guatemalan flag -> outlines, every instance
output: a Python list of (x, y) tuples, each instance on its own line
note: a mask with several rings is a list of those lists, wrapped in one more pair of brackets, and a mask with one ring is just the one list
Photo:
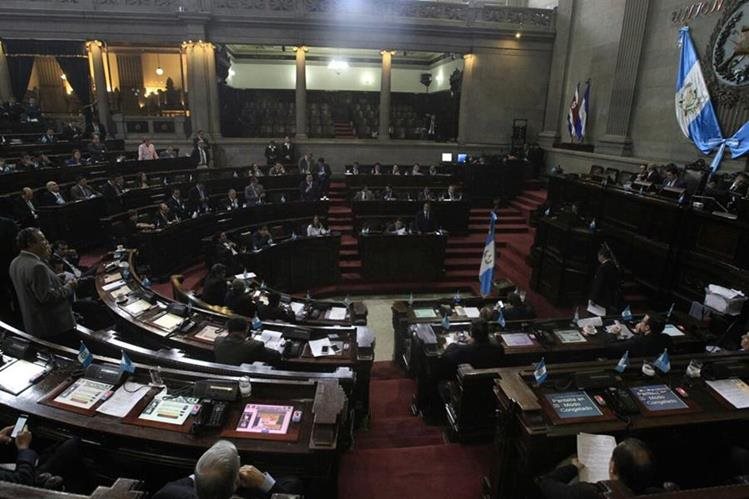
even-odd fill
[(581, 99), (579, 95), (579, 82), (576, 86), (575, 92), (572, 100), (568, 114), (568, 129), (572, 140), (582, 141), (586, 133), (587, 117), (589, 109), (590, 91), (590, 81), (587, 81), (585, 90)]
[(707, 155), (722, 141), (722, 134), (718, 120), (714, 111), (696, 52), (687, 27), (681, 27), (679, 37), (679, 42), (681, 49), (679, 65), (676, 82), (675, 106), (677, 121), (684, 135), (691, 140), (700, 151)]
[(491, 293), (494, 275), (495, 257), (495, 227), (497, 216), (493, 210), (490, 214), (490, 226), (486, 237), (484, 250), (479, 271), (480, 289), (482, 296), (487, 296)]

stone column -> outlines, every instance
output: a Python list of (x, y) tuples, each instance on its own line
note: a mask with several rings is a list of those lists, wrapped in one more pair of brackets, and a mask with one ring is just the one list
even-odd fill
[(463, 144), (467, 142), (469, 125), (469, 119), (468, 98), (473, 82), (475, 75), (477, 55), (473, 54), (464, 54), (464, 66), (462, 74), (458, 129), (458, 143)]
[(625, 156), (631, 155), (632, 141), (629, 135), (633, 101), (636, 86), (643, 41), (647, 23), (648, 11), (650, 0), (626, 0), (625, 8), (615, 70), (607, 117), (606, 134), (596, 142), (595, 153)]
[(96, 40), (87, 42), (88, 52), (93, 70), (95, 93), (95, 100), (97, 108), (99, 121), (109, 130), (113, 130), (110, 108), (109, 107), (108, 92), (104, 67), (104, 57), (103, 42)]
[(575, 11), (575, 0), (559, 0), (556, 16), (556, 32), (553, 50), (546, 101), (546, 106), (543, 131), (539, 133), (538, 140), (540, 146), (545, 149), (550, 149), (554, 143), (560, 141), (560, 134), (559, 130), (562, 113), (567, 111), (564, 103), (568, 102), (564, 92), (566, 85), (565, 73), (566, 71), (569, 51), (571, 28)]
[(390, 136), (389, 132), (390, 124), (391, 90), (391, 84), (392, 52), (388, 50), (381, 50), (382, 57), (381, 78), (380, 98), (379, 109), (379, 132), (378, 136), (379, 140), (389, 140)]
[(210, 137), (212, 125), (209, 116), (210, 100), (207, 79), (207, 67), (204, 51), (204, 42), (186, 42), (182, 45), (186, 55), (188, 86), (188, 106), (190, 113), (192, 132), (193, 134), (198, 132), (198, 130), (204, 130)]
[(218, 82), (216, 70), (215, 51), (215, 46), (211, 43), (204, 43), (203, 47), (206, 70), (205, 82), (209, 101), (208, 116), (209, 128), (208, 133), (215, 139), (221, 136), (220, 119), (220, 105), (218, 93)]
[(15, 101), (15, 98), (13, 94), (11, 81), (7, 61), (1, 41), (0, 43), (0, 102)]
[(308, 136), (307, 127), (306, 88), (306, 53), (308, 48), (304, 46), (295, 47), (296, 57), (296, 70), (295, 93), (296, 125), (296, 138), (305, 140)]

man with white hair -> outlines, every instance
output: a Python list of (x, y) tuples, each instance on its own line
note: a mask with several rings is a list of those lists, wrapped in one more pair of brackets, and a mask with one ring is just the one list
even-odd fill
[(268, 498), (275, 493), (297, 493), (298, 483), (295, 479), (282, 484), (266, 473), (262, 473), (252, 465), (241, 465), (239, 454), (234, 444), (225, 440), (219, 440), (201, 456), (196, 465), (194, 474), (190, 476), (167, 484), (154, 495), (152, 499), (229, 499), (234, 496), (238, 489), (245, 489), (238, 495), (256, 498)]

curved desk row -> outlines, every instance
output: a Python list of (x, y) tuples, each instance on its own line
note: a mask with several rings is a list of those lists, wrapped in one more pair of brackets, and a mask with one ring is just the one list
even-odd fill
[(454, 184), (457, 185), (461, 183), (461, 179), (453, 175), (399, 175), (385, 174), (381, 175), (362, 174), (358, 175), (345, 175), (345, 181), (346, 185), (349, 190), (357, 190), (364, 186), (372, 188), (383, 188), (386, 186), (390, 186), (394, 188), (421, 188), (425, 187), (446, 189), (450, 185)]
[[(217, 336), (225, 333), (226, 316), (205, 310), (189, 308), (180, 303), (161, 297), (156, 297), (150, 290), (144, 289), (137, 274), (125, 278), (122, 272), (124, 268), (113, 262), (101, 264), (100, 272), (96, 279), (96, 289), (101, 300), (112, 312), (116, 319), (116, 335), (119, 340), (150, 349), (178, 349), (191, 359), (213, 362), (213, 344)], [(369, 375), (374, 357), (374, 335), (366, 326), (307, 326), (269, 321), (264, 321), (262, 330), (278, 332), (292, 348), (284, 348), (284, 355), (277, 367), (296, 370), (332, 372), (341, 367), (351, 367), (356, 374), (356, 410), (362, 417), (368, 413), (368, 395)], [(332, 355), (314, 356), (309, 340), (326, 338), (336, 347), (337, 351)], [(135, 264), (132, 253), (129, 262)]]
[[(146, 482), (148, 490), (155, 491), (166, 481), (189, 475), (200, 455), (219, 438), (227, 438), (235, 443), (244, 461), (278, 475), (295, 474), (306, 481), (309, 497), (330, 497), (330, 492), (335, 490), (338, 456), (338, 437), (346, 417), (346, 398), (336, 381), (317, 381), (313, 379), (251, 378), (252, 394), (249, 398), (228, 402), (227, 418), (220, 427), (191, 433), (195, 415), (187, 412), (199, 399), (175, 399), (170, 402), (179, 407), (180, 416), (172, 417), (170, 411), (149, 409), (160, 389), (149, 388), (149, 370), (156, 369), (154, 365), (135, 364), (135, 372), (126, 383), (128, 392), (140, 392), (134, 405), (121, 409), (118, 416), (100, 412), (102, 399), (91, 396), (84, 402), (64, 395), (82, 375), (76, 351), (33, 338), (1, 322), (0, 327), (7, 336), (20, 337), (31, 342), (40, 353), (31, 358), (32, 363), (47, 367), (48, 372), (35, 386), (24, 383), (18, 396), (0, 389), (0, 419), (10, 425), (20, 412), (30, 415), (29, 425), (37, 439), (63, 440), (71, 436), (78, 436), (83, 440), (85, 454), (110, 475), (138, 477)], [(246, 403), (292, 406), (303, 413), (299, 423), (290, 423), (287, 431), (271, 436), (235, 431)], [(196, 382), (207, 378), (204, 373), (161, 368), (159, 372), (167, 389), (167, 396), (193, 397)], [(95, 356), (93, 362), (118, 368), (119, 359)], [(0, 372), (0, 380), (5, 369), (28, 369), (27, 363), (14, 366), (13, 359), (6, 357), (7, 363)], [(237, 377), (212, 375), (212, 379), (236, 383)], [(106, 390), (108, 385), (88, 384), (92, 392)], [(327, 421), (320, 417), (326, 410), (335, 416)], [(151, 421), (143, 417), (161, 415)]]
[[(314, 214), (327, 213), (329, 203), (322, 201), (298, 202), (266, 204), (229, 211), (212, 212), (169, 225), (162, 229), (140, 231), (133, 234), (132, 239), (141, 249), (142, 263), (147, 263), (154, 275), (164, 277), (185, 266), (193, 264), (202, 254), (201, 239), (219, 232), (232, 230), (240, 227), (270, 223), (282, 223), (288, 220), (311, 218)], [(282, 284), (289, 285), (287, 280)]]

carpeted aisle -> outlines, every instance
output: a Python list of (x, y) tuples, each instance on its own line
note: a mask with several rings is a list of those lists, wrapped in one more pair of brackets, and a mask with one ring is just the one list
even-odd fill
[(488, 473), (491, 456), (491, 445), (464, 445), (447, 443), (440, 427), (426, 425), (420, 417), (412, 416), (409, 409), (411, 398), (415, 391), (415, 382), (403, 376), (402, 372), (389, 361), (374, 363), (370, 388), (370, 429), (356, 432), (354, 448), (343, 455), (339, 476), (339, 497), (347, 499), (365, 499), (406, 498), (410, 499), (448, 497), (452, 499), (475, 499), (481, 496), (480, 478)]

